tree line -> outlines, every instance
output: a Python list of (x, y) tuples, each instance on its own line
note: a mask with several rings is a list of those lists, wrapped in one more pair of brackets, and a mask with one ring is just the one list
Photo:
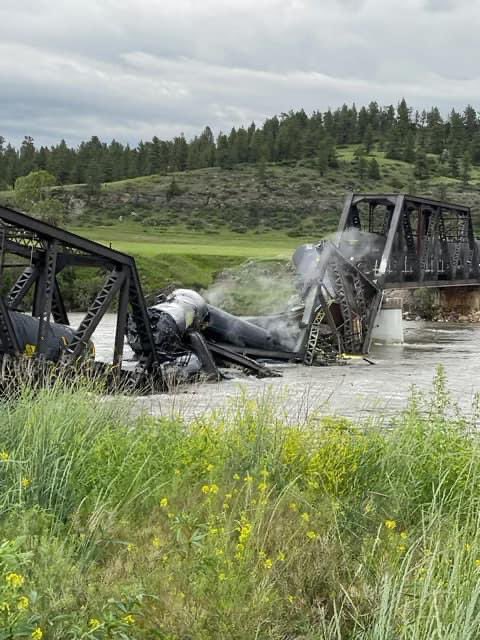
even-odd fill
[(374, 148), (385, 152), (388, 158), (414, 163), (416, 178), (426, 179), (431, 171), (429, 153), (438, 155), (437, 171), (447, 176), (468, 178), (469, 166), (480, 165), (480, 120), (476, 111), (470, 104), (462, 111), (453, 110), (444, 118), (437, 107), (422, 111), (414, 111), (403, 98), (397, 106), (379, 106), (376, 101), (358, 109), (353, 105), (323, 112), (315, 111), (309, 116), (304, 110), (292, 111), (268, 119), (260, 126), (253, 123), (247, 127), (232, 128), (228, 134), (221, 132), (216, 138), (208, 125), (201, 134), (188, 141), (183, 134), (164, 141), (155, 136), (149, 141), (142, 141), (135, 147), (113, 140), (108, 144), (95, 136), (74, 148), (68, 146), (64, 140), (53, 146), (37, 146), (30, 136), (25, 137), (18, 149), (0, 136), (0, 189), (13, 187), (17, 179), (34, 171), (43, 170), (54, 176), (57, 184), (85, 183), (95, 190), (101, 183), (147, 175), (213, 167), (228, 169), (243, 163), (262, 165), (268, 162), (288, 162), (314, 157), (321, 173), (337, 166), (336, 148), (342, 145), (360, 144), (357, 156), (359, 167), (366, 166), (363, 156)]

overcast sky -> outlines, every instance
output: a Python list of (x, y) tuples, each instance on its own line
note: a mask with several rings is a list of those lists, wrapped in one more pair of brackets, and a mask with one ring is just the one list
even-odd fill
[(437, 104), (445, 113), (452, 107), (461, 108), (468, 104), (480, 106), (479, 51), (480, 0), (13, 0), (0, 0), (0, 135), (17, 144), (28, 133), (40, 144), (52, 144), (64, 137), (70, 145), (95, 135), (105, 140), (116, 139), (133, 144), (156, 135), (168, 139), (182, 132), (189, 138), (209, 124), (216, 132), (293, 109), (320, 110), (353, 102), (360, 106), (376, 99), (381, 104), (397, 103), (403, 95), (417, 109)]

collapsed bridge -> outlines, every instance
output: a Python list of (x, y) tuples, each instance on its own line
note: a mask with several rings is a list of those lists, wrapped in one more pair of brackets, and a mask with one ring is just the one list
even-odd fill
[[(113, 384), (128, 389), (165, 389), (171, 380), (184, 380), (201, 375), (220, 380), (228, 367), (237, 367), (262, 376), (275, 374), (265, 363), (286, 361), (323, 365), (339, 362), (344, 354), (368, 354), (374, 324), (386, 290), (404, 288), (480, 285), (479, 252), (468, 207), (415, 196), (384, 194), (349, 194), (346, 199), (336, 235), (330, 239), (299, 247), (293, 256), (298, 294), (283, 313), (259, 317), (237, 317), (207, 303), (197, 292), (181, 289), (161, 294), (153, 307), (146, 304), (134, 258), (9, 208), (0, 206), (0, 357), (2, 378), (23, 367), (39, 372), (52, 363), (64, 372), (76, 372), (80, 366), (108, 378)], [(71, 328), (58, 275), (66, 268), (95, 267), (106, 276), (78, 327)], [(118, 306), (112, 366), (94, 362), (91, 338), (100, 321), (114, 302)], [(126, 366), (123, 360), (125, 336), (135, 355), (133, 366)], [(6, 288), (8, 268), (22, 272), (11, 287)]]

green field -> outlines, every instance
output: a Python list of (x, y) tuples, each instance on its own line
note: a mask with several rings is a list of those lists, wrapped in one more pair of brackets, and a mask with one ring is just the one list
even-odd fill
[(120, 251), (137, 256), (152, 258), (158, 256), (209, 256), (264, 259), (273, 258), (289, 258), (296, 247), (303, 242), (311, 242), (320, 238), (311, 237), (288, 237), (285, 232), (270, 232), (258, 233), (250, 232), (240, 234), (225, 230), (207, 234), (200, 231), (176, 230), (157, 231), (153, 229), (147, 229), (138, 224), (117, 224), (113, 226), (78, 227), (71, 229), (75, 232)]

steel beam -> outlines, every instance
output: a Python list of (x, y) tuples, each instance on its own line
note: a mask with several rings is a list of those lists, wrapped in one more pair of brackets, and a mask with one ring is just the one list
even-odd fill
[(86, 315), (72, 338), (66, 347), (62, 359), (62, 363), (69, 363), (74, 361), (80, 357), (86, 348), (93, 333), (105, 313), (108, 309), (114, 297), (122, 285), (125, 279), (125, 274), (123, 270), (115, 269), (108, 274), (103, 286), (90, 306)]
[(58, 241), (54, 240), (48, 242), (43, 263), (40, 268), (40, 274), (37, 283), (37, 297), (39, 324), (37, 339), (37, 349), (36, 353), (40, 357), (44, 356), (47, 346), (47, 338), (52, 308), (52, 304), (55, 286), (56, 269), (56, 265), (58, 246)]

